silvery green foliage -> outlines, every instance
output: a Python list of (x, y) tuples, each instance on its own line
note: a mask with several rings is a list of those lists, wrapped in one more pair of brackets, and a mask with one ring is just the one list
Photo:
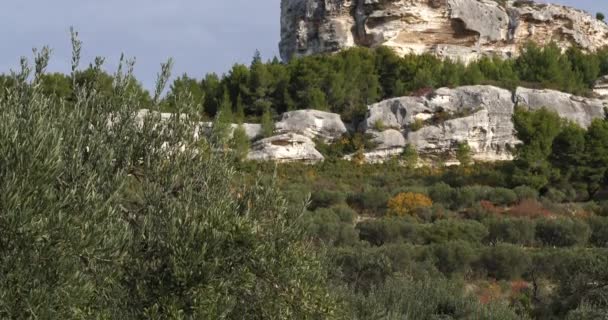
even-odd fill
[[(114, 80), (114, 95), (110, 98), (99, 95), (90, 85), (76, 86), (73, 101), (59, 101), (43, 96), (35, 82), (46, 67), (50, 52), (45, 49), (37, 53), (34, 80), (30, 81), (32, 69), (25, 58), (21, 60), (21, 70), (11, 74), (17, 84), (0, 97), (0, 285), (0, 318), (73, 319), (243, 319), (298, 319), (332, 317), (334, 306), (325, 289), (326, 276), (319, 259), (302, 239), (298, 221), (300, 212), (287, 211), (284, 200), (274, 187), (259, 184), (244, 186), (235, 183), (235, 172), (226, 155), (215, 153), (207, 141), (196, 139), (196, 104), (186, 99), (179, 102), (180, 115), (163, 121), (158, 113), (151, 112), (143, 119), (136, 117), (141, 106), (129, 86), (132, 82), (133, 60), (122, 59)], [(80, 61), (80, 42), (72, 31), (74, 75)], [(170, 73), (170, 62), (163, 66), (156, 92), (161, 93)], [(94, 70), (101, 70), (103, 59), (97, 58)]]
[(384, 285), (372, 290), (367, 294), (361, 293), (349, 296), (350, 312), (347, 318), (361, 320), (371, 319), (394, 320), (439, 320), (448, 319), (511, 320), (518, 320), (529, 319), (524, 315), (518, 315), (506, 305), (500, 303), (482, 304), (473, 296), (468, 296), (464, 293), (463, 284), (440, 278), (430, 278), (418, 280), (403, 278), (391, 278)]

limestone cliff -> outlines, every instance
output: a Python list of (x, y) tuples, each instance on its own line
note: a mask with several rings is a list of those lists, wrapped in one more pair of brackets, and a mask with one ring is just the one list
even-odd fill
[(494, 0), (282, 0), (281, 31), (280, 51), (283, 59), (288, 60), (293, 57), (326, 52), (333, 52), (353, 46), (377, 47), (382, 45), (390, 47), (400, 54), (417, 53), (431, 53), (441, 57), (467, 62), (485, 55), (508, 57), (517, 55), (525, 43), (532, 41), (543, 45), (553, 41), (563, 48), (575, 46), (587, 51), (593, 51), (608, 44), (608, 25), (583, 11), (563, 6), (550, 4), (537, 4), (532, 1)]
[[(448, 164), (456, 164), (455, 151), (460, 143), (467, 143), (471, 149), (473, 158), (478, 161), (499, 161), (512, 159), (514, 150), (519, 143), (512, 120), (516, 107), (537, 110), (544, 107), (583, 127), (588, 127), (594, 119), (604, 118), (608, 107), (608, 99), (585, 98), (557, 91), (519, 88), (512, 92), (498, 87), (481, 85), (450, 88), (441, 88), (420, 97), (402, 97), (385, 100), (369, 106), (365, 119), (359, 123), (343, 123), (340, 115), (316, 110), (299, 110), (284, 113), (275, 125), (274, 136), (264, 138), (261, 124), (241, 124), (252, 143), (247, 159), (257, 161), (295, 162), (314, 163), (324, 160), (324, 156), (317, 150), (317, 143), (322, 141), (329, 144), (337, 142), (345, 135), (351, 134), (356, 126), (358, 131), (366, 133), (375, 144), (375, 148), (364, 153), (365, 160), (369, 162), (381, 162), (400, 155), (408, 145), (417, 150), (422, 160), (440, 160)], [(202, 122), (197, 125), (195, 137), (200, 138), (211, 134), (213, 123)], [(140, 124), (151, 114), (150, 110), (141, 110), (136, 117)], [(173, 117), (170, 113), (152, 113), (157, 115), (164, 123)], [(239, 127), (235, 123), (231, 128)]]
[[(395, 154), (399, 154), (405, 144), (410, 144), (424, 157), (442, 159), (454, 164), (454, 153), (459, 143), (466, 143), (470, 146), (475, 159), (481, 161), (499, 161), (512, 159), (515, 148), (519, 144), (512, 119), (516, 107), (537, 110), (544, 107), (556, 113), (561, 117), (574, 122), (583, 127), (588, 127), (594, 119), (602, 119), (605, 115), (605, 110), (608, 106), (608, 100), (585, 98), (557, 91), (517, 88), (514, 92), (491, 86), (465, 86), (452, 89), (441, 88), (424, 97), (404, 97), (386, 100), (370, 106), (367, 117), (358, 129), (373, 135), (379, 146), (365, 155), (369, 161), (376, 162)], [(395, 131), (402, 133), (406, 143), (396, 143)], [(378, 134), (379, 127), (390, 128), (390, 134)]]

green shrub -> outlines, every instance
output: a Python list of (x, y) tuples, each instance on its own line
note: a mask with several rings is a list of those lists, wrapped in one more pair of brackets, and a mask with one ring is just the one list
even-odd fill
[(605, 249), (597, 250), (582, 249), (572, 250), (562, 253), (560, 262), (555, 269), (557, 287), (555, 291), (557, 296), (554, 302), (553, 310), (556, 316), (563, 316), (575, 310), (574, 312), (581, 312), (580, 308), (586, 305), (594, 305), (596, 311), (608, 308), (605, 298), (607, 293), (605, 282), (608, 276), (608, 253)]
[(386, 206), (389, 199), (389, 194), (383, 190), (378, 188), (368, 188), (364, 191), (359, 193), (352, 194), (348, 196), (347, 201), (351, 207), (359, 208), (366, 213), (375, 215), (379, 216), (383, 215), (386, 210)]
[(436, 262), (435, 265), (437, 269), (447, 276), (456, 273), (465, 273), (469, 271), (472, 263), (478, 259), (476, 252), (471, 243), (462, 241), (454, 241), (441, 244), (437, 244), (432, 247), (433, 254)]
[(511, 280), (520, 278), (529, 268), (531, 264), (531, 259), (525, 250), (520, 247), (508, 244), (499, 244), (494, 247), (490, 247), (484, 250), (477, 264), (481, 271), (486, 271), (489, 277), (500, 280)]
[(453, 205), (454, 209), (459, 209), (468, 208), (474, 205), (478, 200), (478, 194), (474, 188), (470, 187), (462, 187), (457, 190), (454, 194), (454, 199), (453, 197), (454, 205)]
[(554, 220), (546, 219), (541, 220), (537, 223), (535, 232), (537, 241), (548, 246), (564, 247), (573, 246), (582, 246), (587, 244), (591, 234), (590, 227), (584, 222), (577, 219), (559, 218)]
[(566, 194), (562, 191), (552, 188), (550, 188), (544, 195), (545, 198), (552, 202), (557, 203), (561, 203), (567, 198)]
[(461, 240), (473, 243), (478, 243), (488, 236), (488, 230), (484, 225), (476, 221), (452, 219), (450, 220), (440, 220), (429, 225), (425, 225), (425, 229), (421, 230), (423, 238), (427, 244), (442, 243)]
[(597, 214), (600, 216), (604, 217), (608, 217), (608, 201), (604, 201), (599, 203), (599, 208)]
[(511, 205), (517, 202), (518, 198), (516, 193), (512, 190), (504, 188), (495, 188), (490, 193), (487, 200), (488, 200), (495, 204), (500, 205)]
[(425, 320), (446, 319), (463, 320), (467, 319), (488, 320), (526, 320), (527, 316), (517, 314), (502, 303), (494, 303), (482, 304), (476, 297), (466, 294), (463, 289), (464, 284), (444, 279), (427, 277), (413, 280), (406, 277), (398, 278), (393, 277), (387, 279), (385, 283), (368, 292), (344, 293), (348, 312), (343, 318), (358, 320), (373, 319), (410, 319)]
[(504, 242), (507, 243), (529, 246), (533, 245), (535, 238), (535, 221), (526, 218), (520, 219), (513, 218), (515, 219), (493, 219), (487, 222), (489, 232), (488, 241), (493, 244)]
[(356, 221), (357, 215), (356, 211), (353, 210), (349, 207), (345, 205), (340, 205), (342, 206), (337, 206), (332, 208), (332, 209), (336, 214), (342, 223), (352, 224)]
[(310, 209), (314, 210), (317, 208), (326, 208), (345, 203), (346, 197), (344, 193), (337, 191), (317, 190), (311, 194), (311, 200)]
[(331, 258), (339, 268), (339, 270), (335, 270), (341, 280), (348, 285), (353, 287), (355, 291), (361, 290), (366, 291), (384, 282), (392, 273), (392, 267), (390, 259), (377, 249), (363, 246), (357, 246), (353, 247), (346, 247), (337, 249), (332, 252)]
[(361, 240), (368, 242), (373, 245), (377, 246), (381, 246), (388, 243), (395, 243), (405, 241), (412, 243), (417, 243), (419, 234), (419, 226), (402, 218), (386, 218), (378, 220), (370, 220), (359, 223), (356, 228), (359, 232)]
[(588, 219), (588, 223), (592, 230), (590, 239), (590, 243), (597, 247), (608, 248), (608, 217), (592, 217)]
[(375, 121), (373, 126), (375, 130), (381, 132), (386, 130), (387, 129), (384, 123), (381, 119), (379, 119)]
[(441, 182), (430, 187), (428, 192), (430, 196), (434, 203), (439, 203), (449, 208), (453, 205), (455, 191), (452, 187), (445, 183)]
[(537, 190), (527, 186), (519, 186), (515, 188), (512, 190), (516, 193), (518, 201), (520, 202), (524, 200), (537, 200), (539, 194)]
[(425, 126), (425, 122), (421, 119), (415, 119), (415, 121), (409, 125), (411, 126), (409, 127), (410, 131), (415, 132), (420, 130)]

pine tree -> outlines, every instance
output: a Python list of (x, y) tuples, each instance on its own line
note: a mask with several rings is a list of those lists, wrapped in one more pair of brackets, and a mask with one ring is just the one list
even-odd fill
[(519, 145), (516, 154), (516, 164), (515, 171), (512, 178), (515, 185), (528, 185), (539, 189), (547, 185), (552, 177), (555, 173), (549, 159), (553, 149), (553, 143), (555, 139), (561, 131), (562, 125), (562, 120), (557, 114), (544, 108), (534, 112), (518, 108), (515, 112), (513, 119), (515, 127), (517, 131), (517, 136), (523, 143)]
[(223, 96), (218, 113), (217, 113), (213, 124), (212, 141), (219, 147), (226, 147), (226, 145), (230, 139), (232, 128), (232, 122), (233, 118), (232, 109), (232, 104), (227, 90), (224, 90)]
[(237, 98), (236, 109), (236, 113), (234, 119), (238, 124), (243, 124), (245, 121), (245, 108), (241, 97), (240, 94)]
[(275, 129), (273, 120), (271, 114), (270, 110), (267, 108), (264, 112), (261, 118), (261, 121), (262, 133), (264, 137), (269, 137), (273, 135)]
[(239, 124), (237, 128), (234, 129), (233, 136), (231, 140), (231, 148), (234, 152), (238, 160), (242, 160), (246, 158), (250, 148), (250, 141), (247, 135), (243, 124)]
[(459, 142), (456, 152), (456, 157), (457, 159), (463, 167), (467, 167), (471, 165), (473, 161), (472, 156), (472, 152), (471, 148), (467, 142), (461, 142), (460, 144)]
[(270, 97), (272, 86), (272, 74), (270, 73), (267, 65), (263, 63), (259, 51), (256, 51), (250, 67), (249, 90), (251, 94), (251, 100), (256, 113), (259, 114), (267, 108), (271, 108), (272, 104)]

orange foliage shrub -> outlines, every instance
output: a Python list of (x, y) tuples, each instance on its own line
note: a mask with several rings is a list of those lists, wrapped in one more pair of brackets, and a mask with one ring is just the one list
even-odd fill
[(388, 214), (394, 216), (401, 216), (412, 215), (416, 209), (423, 208), (431, 207), (433, 203), (431, 199), (427, 196), (419, 193), (408, 192), (406, 193), (400, 193), (394, 197), (389, 200), (387, 205), (388, 209)]
[(521, 280), (511, 281), (511, 291), (512, 295), (517, 295), (521, 293), (521, 292), (530, 288), (530, 284), (528, 282)]
[(488, 304), (501, 299), (502, 295), (502, 289), (498, 283), (494, 282), (491, 282), (487, 287), (482, 289), (479, 295), (479, 299), (480, 303), (484, 304)]
[(536, 218), (545, 217), (551, 217), (555, 215), (552, 212), (544, 208), (541, 203), (535, 200), (525, 200), (520, 203), (509, 210), (507, 214), (511, 216), (520, 217)]
[(504, 210), (495, 206), (491, 201), (486, 200), (482, 200), (481, 202), (480, 200), (480, 206), (485, 210), (490, 213), (498, 215), (504, 213)]

